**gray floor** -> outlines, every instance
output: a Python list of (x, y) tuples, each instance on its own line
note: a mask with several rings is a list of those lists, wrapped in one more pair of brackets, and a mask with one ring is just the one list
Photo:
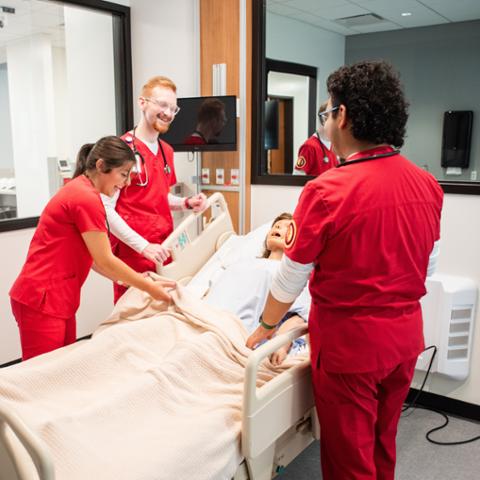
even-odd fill
[[(480, 476), (480, 440), (469, 444), (457, 446), (439, 446), (432, 444), (425, 439), (425, 433), (432, 428), (440, 425), (444, 422), (443, 418), (433, 412), (418, 409), (406, 412), (400, 422), (397, 440), (397, 466), (395, 480), (478, 480)], [(279, 480), (318, 480), (322, 478), (320, 471), (319, 443), (315, 442), (289, 465), (283, 474), (279, 476)], [(440, 441), (459, 441), (480, 435), (480, 424), (466, 420), (450, 417), (450, 423), (445, 429), (433, 434), (434, 439)]]

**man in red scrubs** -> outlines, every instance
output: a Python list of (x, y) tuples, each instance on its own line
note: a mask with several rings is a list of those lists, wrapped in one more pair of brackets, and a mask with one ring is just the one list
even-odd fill
[[(317, 176), (326, 171), (337, 166), (338, 162), (337, 157), (324, 142), (325, 141), (324, 122), (325, 120), (323, 116), (319, 115), (319, 119), (320, 125), (317, 131), (302, 144), (299, 150), (294, 173), (298, 174), (303, 173), (307, 175)], [(320, 106), (319, 113), (325, 111), (327, 103), (324, 103)]]
[[(122, 137), (135, 153), (136, 162), (129, 187), (112, 199), (103, 198), (112, 232), (119, 241), (114, 241), (112, 247), (115, 254), (137, 272), (156, 271), (156, 263), (165, 261), (169, 256), (169, 252), (160, 245), (173, 230), (173, 221), (171, 210), (191, 209), (198, 211), (205, 208), (206, 198), (204, 194), (199, 194), (192, 197), (176, 197), (168, 191), (177, 182), (174, 167), (173, 148), (161, 139), (160, 135), (166, 132), (178, 111), (176, 92), (176, 86), (169, 78), (158, 76), (149, 80), (143, 87), (138, 102), (142, 114), (139, 124), (132, 130), (126, 133)], [(114, 302), (126, 291), (126, 286), (114, 284)]]
[(344, 66), (330, 75), (327, 81), (329, 99), (326, 111), (326, 129), (334, 150), (346, 162), (308, 183), (302, 192), (287, 239), (286, 255), (274, 280), (261, 324), (246, 343), (251, 348), (270, 336), (284, 312), (313, 272), (310, 282), (312, 305), (309, 322), (313, 387), (321, 426), (321, 460), (324, 480), (393, 480), (396, 456), (395, 439), (401, 408), (409, 389), (417, 357), (424, 348), (420, 299), (426, 293), (425, 282), (430, 255), (440, 234), (440, 221), (443, 193), (434, 177), (411, 162), (393, 149), (403, 146), (407, 116), (407, 106), (396, 72), (385, 62), (361, 62), (351, 66)]

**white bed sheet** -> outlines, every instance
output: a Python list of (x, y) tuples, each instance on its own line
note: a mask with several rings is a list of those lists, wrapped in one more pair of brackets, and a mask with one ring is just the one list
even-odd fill
[(227, 266), (242, 260), (260, 257), (263, 251), (263, 244), (267, 233), (271, 227), (271, 221), (264, 224), (247, 234), (242, 236), (236, 235), (232, 235), (196, 274), (190, 281), (187, 286), (188, 290), (192, 292), (197, 298), (201, 298), (207, 291), (215, 279)]

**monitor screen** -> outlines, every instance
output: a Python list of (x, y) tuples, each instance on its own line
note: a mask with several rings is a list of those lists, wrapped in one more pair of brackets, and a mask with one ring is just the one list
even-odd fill
[(236, 130), (237, 126), (236, 117), (236, 96), (213, 96), (207, 97), (178, 98), (177, 102), (180, 110), (171, 124), (169, 130), (160, 137), (173, 147), (174, 151), (236, 151)]

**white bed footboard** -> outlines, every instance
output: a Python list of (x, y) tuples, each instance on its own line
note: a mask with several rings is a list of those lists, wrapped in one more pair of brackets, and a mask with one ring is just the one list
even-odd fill
[[(21, 419), (16, 416), (13, 412), (0, 402), (0, 479), (5, 480), (31, 480), (35, 479), (44, 480), (53, 480), (55, 479), (53, 462), (49, 453), (41, 439), (29, 429)], [(8, 473), (8, 477), (4, 476)]]
[[(191, 215), (184, 219), (161, 245), (172, 250), (172, 263), (157, 268), (157, 274), (176, 280), (180, 280), (193, 277), (226, 239), (234, 233), (233, 226), (226, 202), (222, 194), (216, 192), (208, 198), (206, 211)], [(201, 220), (202, 216), (208, 209), (212, 210), (210, 220), (204, 228)], [(192, 233), (198, 228), (202, 229), (201, 233), (192, 240)]]
[(244, 390), (242, 430), (242, 453), (246, 459), (250, 477), (256, 480), (271, 479), (274, 472), (274, 458), (278, 453), (279, 446), (275, 442), (289, 431), (304, 433), (302, 425), (308, 423), (304, 430), (311, 430), (300, 440), (299, 451), (319, 436), (315, 419), (309, 418), (314, 412), (314, 400), (311, 384), (310, 360), (306, 360), (292, 367), (279, 375), (260, 388), (256, 388), (256, 379), (258, 367), (262, 360), (284, 345), (307, 333), (306, 325), (277, 336), (251, 353), (247, 364)]

